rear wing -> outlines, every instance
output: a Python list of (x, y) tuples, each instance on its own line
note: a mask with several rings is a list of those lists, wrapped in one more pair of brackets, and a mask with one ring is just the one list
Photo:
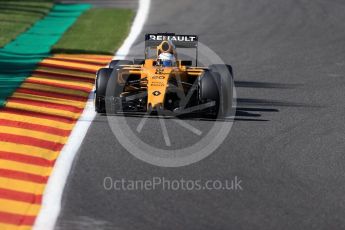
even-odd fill
[(174, 44), (176, 48), (197, 48), (198, 44), (198, 36), (194, 35), (177, 35), (173, 33), (159, 33), (155, 34), (146, 34), (145, 37), (145, 47), (155, 47), (160, 45), (163, 40), (170, 40)]

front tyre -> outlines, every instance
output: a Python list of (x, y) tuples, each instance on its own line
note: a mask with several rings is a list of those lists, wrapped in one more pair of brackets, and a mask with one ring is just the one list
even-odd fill
[(106, 112), (105, 105), (105, 99), (108, 81), (110, 77), (113, 70), (114, 69), (106, 68), (101, 68), (101, 69), (97, 71), (95, 85), (96, 83), (95, 100), (95, 111), (98, 113), (104, 113)]
[(203, 116), (207, 115), (211, 115), (213, 117), (211, 118), (216, 118), (218, 114), (219, 108), (219, 96), (220, 94), (218, 84), (220, 77), (221, 76), (217, 73), (213, 72), (209, 70), (205, 70), (203, 74), (200, 76), (199, 81), (199, 93), (198, 98), (199, 102), (198, 104), (202, 106), (209, 103), (214, 102), (214, 105), (210, 107), (206, 108), (205, 108), (200, 111)]
[(124, 84), (119, 83), (119, 72), (121, 71), (121, 67), (117, 67), (117, 68), (113, 70), (110, 76), (106, 87), (105, 102), (107, 113), (111, 114), (115, 114), (120, 111), (122, 110), (122, 102), (120, 96), (123, 91), (124, 87)]
[(212, 118), (218, 118), (222, 119), (227, 117), (231, 115), (232, 110), (233, 90), (233, 80), (231, 72), (228, 66), (224, 65), (211, 65), (207, 71), (206, 69), (200, 77), (199, 84), (199, 104), (204, 104), (211, 101), (215, 102), (215, 105), (210, 109), (203, 111), (203, 114), (210, 114)]
[(218, 102), (219, 106), (218, 113), (218, 118), (225, 118), (231, 115), (232, 110), (233, 90), (234, 85), (232, 67), (229, 65), (224, 65), (218, 64), (220, 65), (213, 65), (209, 66), (209, 69), (213, 72), (218, 74), (219, 76), (217, 80), (218, 80), (218, 87), (219, 95)]

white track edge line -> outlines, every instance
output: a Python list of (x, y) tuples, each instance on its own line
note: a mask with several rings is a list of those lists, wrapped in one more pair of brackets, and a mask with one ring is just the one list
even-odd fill
[[(75, 157), (90, 126), (96, 115), (93, 103), (93, 92), (91, 92), (87, 103), (81, 116), (74, 127), (68, 140), (56, 161), (55, 165), (49, 178), (43, 195), (42, 206), (33, 226), (33, 230), (53, 230), (54, 228), (61, 209), (61, 204), (63, 192), (65, 185)], [(129, 53), (130, 49), (142, 30), (148, 15), (151, 0), (139, 0), (139, 5), (137, 13), (132, 25), (129, 35), (118, 50), (113, 59), (124, 59)]]

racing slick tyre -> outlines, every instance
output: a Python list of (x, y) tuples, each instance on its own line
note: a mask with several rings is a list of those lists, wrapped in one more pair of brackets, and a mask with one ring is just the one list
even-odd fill
[(101, 68), (101, 69), (97, 71), (95, 85), (96, 83), (95, 100), (95, 109), (97, 113), (102, 113), (106, 112), (105, 109), (105, 100), (106, 92), (108, 81), (110, 77), (113, 70), (114, 69), (106, 68)]
[(199, 83), (199, 104), (201, 105), (212, 101), (216, 104), (210, 108), (200, 110), (202, 116), (203, 115), (212, 114), (212, 118), (216, 118), (218, 114), (219, 106), (219, 94), (220, 96), (218, 84), (220, 77), (221, 76), (217, 73), (213, 72), (209, 70), (205, 70), (203, 74), (200, 76)]
[(109, 65), (109, 68), (115, 68), (116, 66), (123, 65), (133, 65), (133, 61), (129, 60), (112, 60)]
[(213, 115), (212, 118), (225, 118), (231, 114), (233, 94), (233, 81), (231, 72), (232, 72), (231, 66), (223, 65), (211, 65), (208, 70), (206, 70), (200, 78), (199, 89), (199, 99), (202, 103), (206, 100), (210, 100), (215, 102), (214, 110), (210, 113)]
[(221, 118), (225, 118), (231, 114), (232, 109), (233, 91), (234, 82), (233, 81), (233, 74), (232, 67), (229, 65), (225, 65), (219, 64), (217, 65), (210, 65), (209, 68), (212, 72), (218, 73), (220, 75), (218, 84), (219, 92), (219, 104), (218, 117)]
[(108, 83), (106, 87), (105, 102), (107, 113), (114, 114), (120, 109), (119, 106), (121, 104), (120, 97), (121, 92), (122, 94), (123, 88), (125, 86), (120, 85), (118, 79), (118, 74), (121, 68), (122, 67), (117, 67), (119, 68), (114, 69), (109, 77)]
[(209, 69), (215, 72), (217, 72), (224, 75), (229, 75), (230, 73), (232, 79), (233, 77), (233, 69), (231, 65), (221, 64), (214, 64), (209, 66)]

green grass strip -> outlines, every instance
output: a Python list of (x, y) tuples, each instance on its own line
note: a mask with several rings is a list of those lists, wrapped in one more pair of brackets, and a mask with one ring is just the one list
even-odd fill
[(6, 99), (14, 92), (36, 67), (39, 62), (44, 58), (50, 56), (51, 47), (58, 41), (65, 32), (77, 19), (83, 12), (90, 8), (90, 5), (86, 4), (67, 5), (57, 4), (52, 9), (44, 18), (36, 22), (30, 29), (16, 37), (17, 38), (0, 49), (0, 107), (4, 106)]
[(29, 28), (38, 20), (44, 17), (51, 9), (53, 5), (53, 0), (24, 0), (0, 0), (0, 47), (2, 47), (9, 42), (15, 38), (15, 37)]
[(135, 13), (131, 10), (125, 9), (116, 9), (112, 8), (108, 9), (98, 8), (94, 8), (89, 10), (79, 18), (76, 23), (72, 26), (53, 48), (52, 53), (79, 53), (112, 54), (119, 48), (121, 44), (128, 34), (131, 23)]

